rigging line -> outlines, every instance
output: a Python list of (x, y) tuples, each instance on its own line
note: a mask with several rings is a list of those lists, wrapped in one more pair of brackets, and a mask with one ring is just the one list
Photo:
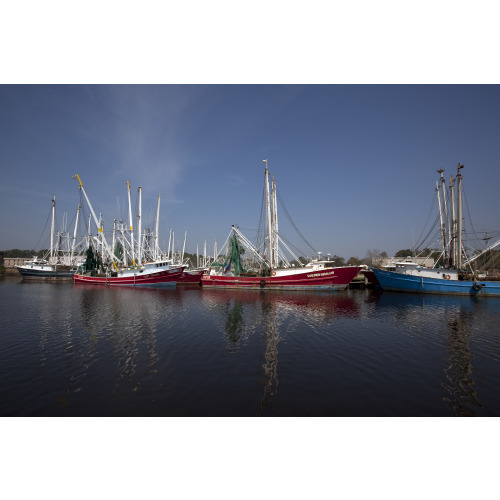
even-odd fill
[(232, 233), (232, 230), (231, 230), (227, 237), (225, 242), (219, 250), (215, 259), (216, 260), (221, 256), (225, 256), (225, 254), (226, 250), (224, 250), (228, 245), (229, 240)]
[[(429, 234), (422, 240), (422, 236), (424, 232), (426, 227), (428, 227), (429, 221), (433, 212), (435, 208), (435, 199), (433, 195), (432, 199), (431, 204), (427, 218), (421, 233), (417, 239), (417, 242), (421, 242), (419, 244), (415, 246), (415, 250), (419, 248), (425, 241), (427, 238)], [(437, 217), (436, 218), (436, 222), (439, 218), (439, 213)], [(434, 228), (434, 225), (431, 230), (431, 232)]]
[(465, 192), (462, 188), (462, 197), (465, 202), (466, 210), (467, 212), (469, 225), (471, 230), (470, 233), (474, 239), (470, 238), (472, 239), (469, 241), (474, 241), (476, 245), (480, 247), (482, 246), (480, 241), (481, 239), (479, 235), (480, 234), (476, 232), (474, 224), (473, 224), (471, 215), (466, 195), (465, 196)]
[(277, 190), (277, 196), (278, 202), (281, 208), (285, 214), (287, 218), (297, 233), (303, 241), (313, 252), (318, 253), (306, 239), (302, 234), (293, 221), (284, 204), (280, 194), (279, 190)]
[(51, 216), (52, 208), (51, 208), (48, 215), (45, 225), (40, 235), (38, 242), (36, 243), (35, 250), (37, 249), (44, 234), (49, 220), (50, 220)]
[(298, 253), (305, 258), (306, 254), (302, 249), (300, 249), (293, 244), (281, 234), (278, 234), (279, 238), (282, 242), (287, 244), (290, 248), (291, 247)]
[(414, 251), (420, 250), (420, 246), (421, 247), (426, 243), (430, 236), (436, 229), (436, 228), (439, 224), (439, 216), (437, 216), (431, 228), (423, 239), (416, 246)]
[(258, 229), (257, 228), (256, 241), (256, 246), (260, 246), (260, 242), (264, 243), (265, 237), (265, 187), (264, 185), (262, 192), (261, 206), (261, 210)]

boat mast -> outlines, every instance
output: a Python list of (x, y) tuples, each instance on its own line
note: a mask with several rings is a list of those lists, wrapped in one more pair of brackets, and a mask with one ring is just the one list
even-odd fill
[(139, 203), (138, 212), (138, 220), (139, 218), (138, 225), (138, 265), (142, 265), (142, 255), (143, 251), (142, 246), (141, 232), (142, 226), (141, 216), (142, 204), (142, 188), (140, 185), (138, 188), (138, 205)]
[(100, 213), (100, 220), (99, 218), (100, 226), (100, 233), (101, 239), (100, 243), (101, 251), (101, 256), (104, 256), (104, 244), (103, 239), (104, 235), (103, 220), (102, 213)]
[(157, 204), (156, 222), (155, 233), (155, 243), (154, 260), (158, 260), (159, 258), (159, 222), (160, 202), (160, 194), (158, 195)]
[[(88, 205), (95, 223), (97, 227), (99, 232), (101, 233), (103, 245), (114, 264), (114, 255), (110, 251), (103, 233), (102, 225), (98, 221), (92, 206), (84, 188), (80, 178), (78, 174), (76, 174), (76, 178), (79, 182), (79, 188), (83, 193)], [(89, 222), (89, 235), (90, 233), (90, 220)]]
[(449, 248), (451, 236), (450, 220), (448, 206), (446, 185), (445, 178), (443, 174), (444, 170), (441, 168), (437, 171), (440, 175), (441, 185), (443, 198), (444, 212), (444, 223), (442, 228), (444, 241), (444, 256), (445, 268), (450, 266), (449, 258), (450, 260), (450, 248)]
[(185, 237), (184, 241), (182, 254), (181, 263), (182, 264), (184, 260), (184, 256), (186, 243), (187, 237), (187, 230), (185, 233)]
[(175, 237), (175, 233), (173, 229), (171, 230), (172, 232), (172, 253), (171, 258), (172, 256), (172, 261), (174, 261), (174, 253)]
[(116, 225), (117, 221), (118, 220), (114, 219), (113, 224), (112, 245), (113, 254), (114, 254), (116, 247), (115, 248), (116, 242)]
[(273, 265), (273, 240), (272, 229), (271, 206), (270, 202), (269, 181), (269, 174), (267, 166), (267, 159), (263, 160), (263, 162), (265, 165), (265, 188), (266, 210), (267, 229), (268, 237), (268, 250), (269, 254), (268, 256), (268, 260), (272, 268)]
[(450, 175), (450, 191), (451, 213), (451, 222), (450, 245), (450, 267), (455, 266), (456, 262), (456, 223), (455, 206), (454, 193), (455, 195), (454, 180)]
[(273, 173), (272, 186), (272, 222), (273, 244), (273, 260), (272, 267), (279, 267), (278, 229), (277, 199), (277, 194), (275, 177)]
[(123, 257), (123, 264), (126, 268), (128, 265), (127, 252), (126, 245), (128, 242), (126, 239), (123, 221), (120, 221), (121, 244), (122, 245)]
[(53, 245), (54, 240), (55, 220), (55, 196), (53, 196), (52, 201), (52, 217), (51, 226), (50, 247), (50, 261), (52, 264), (54, 253), (54, 243)]
[(73, 262), (73, 255), (75, 247), (76, 241), (78, 223), (81, 206), (79, 205), (78, 205), (74, 230), (70, 257), (70, 266)]
[(462, 266), (462, 215), (463, 208), (462, 205), (462, 180), (463, 176), (461, 175), (460, 170), (465, 166), (458, 163), (457, 166), (457, 224), (457, 269), (461, 270)]
[(441, 200), (438, 181), (436, 181), (436, 190), (438, 205), (439, 214), (440, 222), (441, 234), (444, 256), (444, 262), (446, 262), (446, 232), (445, 225), (443, 219), (443, 213), (441, 204)]
[(130, 185), (128, 179), (127, 181), (128, 198), (129, 212), (129, 216), (130, 238), (131, 253), (132, 261), (132, 265), (135, 266), (134, 242), (133, 233), (133, 221), (132, 217), (131, 200)]

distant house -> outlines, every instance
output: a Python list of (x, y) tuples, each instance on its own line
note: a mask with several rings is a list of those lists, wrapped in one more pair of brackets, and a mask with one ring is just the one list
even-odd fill
[(22, 258), (4, 257), (3, 260), (4, 261), (3, 266), (7, 269), (11, 269), (15, 268), (16, 265), (23, 265), (27, 260), (31, 260), (33, 258)]

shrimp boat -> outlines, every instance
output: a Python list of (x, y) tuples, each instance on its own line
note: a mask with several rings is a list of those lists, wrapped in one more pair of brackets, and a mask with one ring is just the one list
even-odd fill
[(177, 284), (182, 285), (197, 285), (201, 284), (202, 277), (206, 271), (202, 269), (187, 269), (189, 268), (183, 270), (182, 276), (178, 279)]
[(76, 266), (70, 266), (62, 264), (51, 264), (48, 260), (35, 257), (31, 260), (27, 260), (23, 265), (17, 265), (16, 267), (24, 280), (34, 280), (72, 281), (77, 270)]
[(370, 268), (375, 275), (383, 290), (402, 292), (479, 296), (493, 296), (500, 297), (500, 277), (497, 271), (479, 271), (477, 264), (484, 266), (489, 259), (491, 263), (491, 253), (500, 243), (500, 239), (484, 250), (472, 251), (466, 248), (464, 241), (462, 199), (462, 175), (460, 171), (465, 166), (458, 164), (456, 178), (450, 180), (449, 195), (442, 169), (438, 170), (440, 174), (440, 181), (436, 185), (439, 216), (439, 237), (442, 248), (440, 255), (433, 267), (427, 267), (411, 262), (395, 262), (392, 270), (379, 269), (375, 267)]
[[(98, 220), (79, 176), (77, 173), (75, 177), (79, 183), (79, 189), (85, 198), (98, 231), (98, 237), (94, 238), (90, 237), (85, 261), (74, 275), (74, 283), (113, 286), (169, 287), (176, 286), (177, 281), (182, 277), (185, 266), (172, 264), (171, 260), (162, 258), (161, 253), (157, 251), (159, 200), (158, 196), (157, 220), (155, 244), (155, 249), (149, 256), (151, 260), (143, 262), (146, 258), (143, 245), (144, 239), (141, 230), (141, 188), (139, 188), (139, 222), (138, 237), (134, 239), (130, 198), (130, 186), (127, 181), (129, 207), (130, 231), (126, 231), (122, 226), (118, 231), (120, 237), (116, 238), (116, 230), (113, 231), (112, 251), (104, 235), (102, 220)], [(116, 249), (120, 249), (120, 255), (116, 255)]]
[[(277, 194), (275, 178), (272, 179), (271, 191), (269, 187), (269, 173), (265, 159), (265, 188), (266, 235), (260, 248), (249, 241), (241, 232), (237, 226), (233, 225), (229, 235), (216, 260), (210, 264), (208, 271), (201, 278), (202, 287), (271, 289), (288, 290), (345, 290), (360, 270), (361, 266), (335, 266), (333, 261), (316, 259), (305, 263), (299, 259), (285, 242), (278, 231)], [(243, 260), (242, 256), (248, 252), (249, 257)], [(294, 265), (288, 258), (288, 254), (293, 257)]]
[(89, 273), (74, 274), (74, 279), (75, 283), (82, 283), (112, 286), (141, 286), (156, 287), (175, 286), (183, 274), (184, 267), (171, 267), (169, 261), (159, 261), (157, 262), (147, 263), (141, 266), (135, 266), (127, 268), (118, 268), (114, 271), (110, 271), (95, 274)]
[(33, 259), (25, 261), (24, 264), (16, 266), (24, 281), (25, 280), (69, 281), (73, 280), (73, 277), (76, 272), (81, 256), (78, 250), (79, 245), (75, 245), (80, 207), (78, 207), (73, 237), (71, 240), (69, 234), (64, 231), (55, 234), (55, 195), (52, 199), (51, 218), (50, 251), (44, 258), (33, 257)]

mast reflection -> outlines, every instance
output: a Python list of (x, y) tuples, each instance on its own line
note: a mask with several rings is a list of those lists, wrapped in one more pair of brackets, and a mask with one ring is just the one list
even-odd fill
[(447, 314), (446, 322), (447, 330), (447, 346), (445, 359), (447, 366), (444, 370), (445, 379), (441, 384), (448, 393), (443, 399), (453, 412), (455, 416), (475, 416), (475, 407), (483, 408), (475, 389), (472, 360), (473, 356), (470, 347), (470, 340), (473, 317), (479, 313), (461, 310), (452, 314)]
[(202, 300), (208, 303), (213, 307), (226, 307), (225, 330), (228, 350), (235, 352), (239, 349), (242, 340), (246, 340), (250, 332), (256, 329), (263, 331), (264, 345), (263, 359), (259, 384), (262, 389), (262, 393), (256, 415), (261, 417), (264, 412), (273, 408), (272, 401), (277, 394), (279, 382), (278, 377), (278, 347), (279, 343), (287, 333), (284, 329), (283, 323), (285, 318), (293, 318), (293, 321), (302, 320), (328, 324), (341, 317), (355, 317), (360, 315), (360, 304), (347, 293), (330, 294), (331, 293), (262, 291), (254, 290), (216, 290), (208, 289), (202, 291)]
[(263, 393), (260, 401), (260, 405), (257, 412), (257, 416), (261, 416), (264, 409), (272, 408), (271, 399), (276, 395), (278, 387), (278, 344), (280, 339), (279, 326), (279, 321), (272, 304), (267, 304), (264, 302), (262, 308), (265, 326), (265, 344), (264, 361), (262, 365), (262, 377), (260, 383), (263, 389)]
[[(433, 295), (426, 295), (395, 293), (382, 293), (377, 296), (376, 309), (384, 309), (384, 315), (390, 315), (406, 328), (410, 325), (418, 330), (434, 333), (437, 337), (441, 336), (444, 346), (444, 361), (445, 367), (443, 371), (444, 378), (440, 385), (447, 391), (442, 400), (455, 416), (475, 416), (478, 409), (483, 408), (475, 388), (473, 365), (473, 353), (470, 347), (473, 325), (486, 311), (487, 304), (479, 298)], [(441, 332), (446, 332), (444, 339)]]
[[(151, 373), (156, 373), (155, 366), (160, 359), (156, 349), (157, 340), (156, 331), (159, 321), (170, 313), (169, 302), (165, 302), (163, 291), (132, 289), (103, 289), (99, 287), (90, 286), (82, 291), (81, 300), (81, 322), (88, 335), (89, 340), (96, 344), (103, 339), (107, 343), (102, 349), (110, 349), (116, 364), (113, 368), (115, 375), (113, 393), (120, 391), (120, 386), (124, 384), (124, 391), (134, 391), (138, 389), (137, 371), (146, 369)], [(137, 300), (137, 294), (146, 294), (147, 300)]]

